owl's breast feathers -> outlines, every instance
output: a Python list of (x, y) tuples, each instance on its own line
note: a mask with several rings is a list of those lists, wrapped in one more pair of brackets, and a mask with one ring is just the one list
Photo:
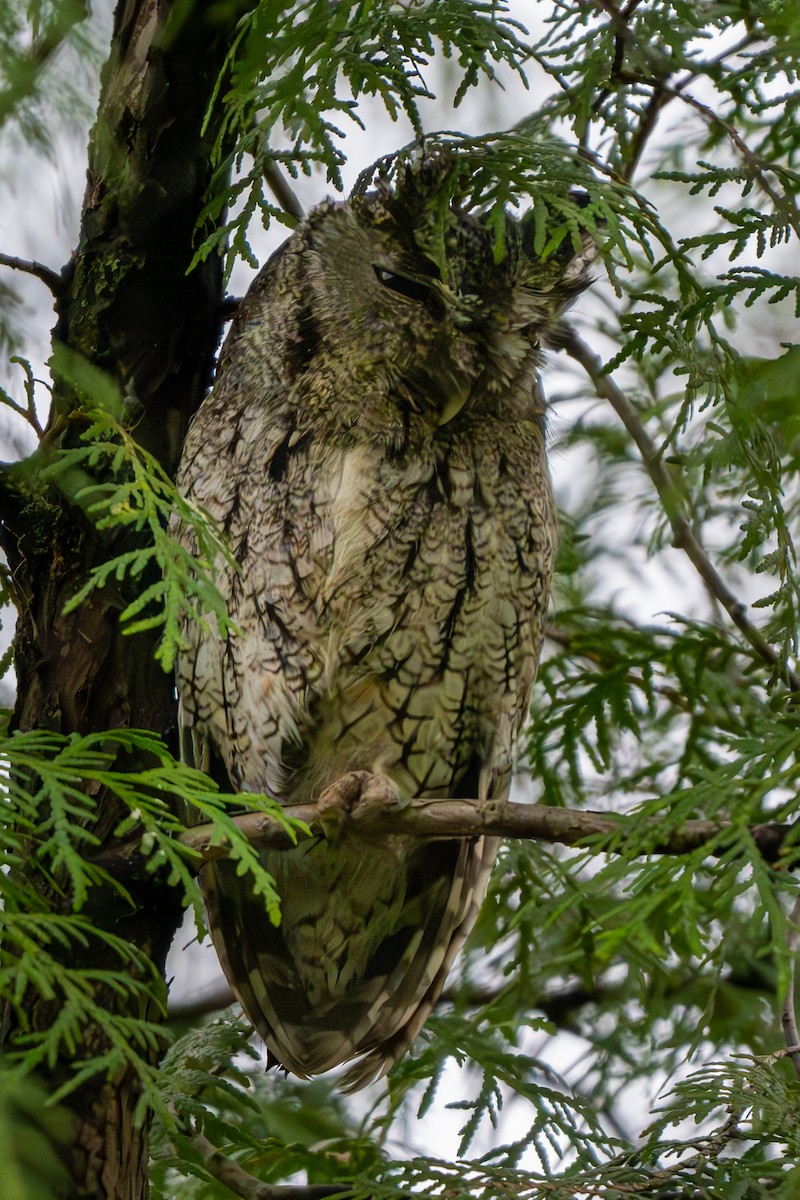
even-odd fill
[[(212, 514), (226, 531), (240, 572), (219, 562), (217, 580), (239, 632), (221, 641), (207, 624), (187, 621), (178, 674), (183, 720), (198, 752), (211, 748), (237, 790), (270, 793), (286, 803), (308, 801), (351, 769), (385, 774), (402, 796), (500, 797), (507, 794), (516, 738), (526, 713), (540, 646), (553, 565), (555, 526), (546, 465), (533, 336), (500, 330), (511, 352), (482, 334), (459, 332), (420, 275), (399, 274), (386, 296), (361, 228), (353, 246), (336, 249), (341, 209), (317, 221), (261, 274), (224, 351), (219, 380), (189, 431), (180, 480), (182, 491)], [(396, 837), (379, 846), (347, 835), (337, 844), (307, 841), (291, 851), (262, 854), (281, 894), (282, 924), (274, 929), (242, 879), (224, 862), (207, 866), (202, 874), (212, 935), (227, 976), (274, 1059), (303, 1077), (359, 1057), (343, 1081), (352, 1089), (385, 1072), (407, 1048), (435, 1003), (454, 957), (475, 919), (497, 848), (485, 839), (418, 844)], [(416, 396), (407, 361), (436, 370), (435, 339), (453, 341), (441, 377), (445, 393), (460, 362), (466, 403), (444, 423)], [(330, 260), (346, 275), (365, 259), (348, 346), (331, 343), (332, 330), (345, 330)], [(383, 358), (370, 342), (360, 357), (361, 323), (379, 319), (383, 322)], [(191, 549), (191, 529), (180, 534)]]

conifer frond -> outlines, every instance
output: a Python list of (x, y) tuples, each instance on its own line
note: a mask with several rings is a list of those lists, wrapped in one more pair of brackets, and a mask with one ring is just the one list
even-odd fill
[[(212, 616), (222, 637), (231, 627), (226, 608), (213, 582), (212, 565), (216, 557), (231, 558), (224, 538), (208, 514), (182, 497), (157, 460), (139, 444), (115, 415), (112, 405), (88, 408), (80, 415), (85, 422), (77, 445), (57, 451), (55, 459), (40, 469), (41, 480), (55, 483), (108, 540), (109, 548), (125, 547), (91, 570), (82, 586), (71, 596), (65, 611), (70, 612), (110, 584), (122, 584), (130, 597), (120, 613), (119, 620), (128, 635), (154, 628), (162, 630), (156, 657), (166, 672), (172, 669), (179, 642), (181, 615), (187, 608), (203, 620)], [(195, 559), (169, 534), (168, 525), (173, 516), (194, 528), (199, 552)]]
[[(101, 928), (84, 911), (96, 886), (113, 887), (133, 912), (136, 903), (109, 867), (96, 864), (97, 840), (85, 827), (99, 796), (113, 797), (128, 813), (115, 830), (116, 839), (137, 839), (137, 848), (147, 871), (161, 871), (195, 909), (198, 926), (202, 926), (202, 910), (191, 857), (177, 839), (184, 827), (178, 814), (188, 808), (198, 809), (227, 847), (241, 874), (249, 873), (253, 890), (264, 898), (265, 919), (279, 921), (279, 901), (270, 876), (228, 813), (232, 807), (267, 807), (282, 821), (281, 808), (263, 797), (224, 796), (204, 774), (176, 761), (154, 733), (123, 729), (70, 737), (43, 730), (31, 730), (0, 738), (0, 768), (5, 776), (6, 798), (0, 812), (0, 861), (5, 869), (0, 886), (3, 902), (0, 943), (0, 997), (24, 1023), (26, 998), (31, 990), (54, 1007), (56, 1015), (45, 1029), (19, 1033), (9, 1059), (31, 1072), (43, 1060), (52, 1064), (63, 1054), (73, 1059), (74, 1068), (58, 1094), (64, 1096), (93, 1076), (110, 1076), (128, 1067), (140, 1075), (144, 1104), (162, 1105), (152, 1050), (163, 1043), (164, 1031), (160, 1024), (117, 1012), (108, 1014), (97, 994), (108, 989), (119, 992), (144, 1011), (151, 1004), (165, 1005), (164, 986), (148, 956), (126, 939)], [(71, 897), (69, 913), (49, 912), (33, 882), (37, 873)], [(103, 1029), (107, 1045), (100, 1052), (79, 1054), (84, 1029), (95, 1023)], [(103, 964), (95, 969), (70, 965), (73, 947), (88, 948), (96, 944)], [(134, 755), (149, 765), (133, 772), (117, 766), (119, 755)]]
[[(426, 76), (432, 59), (439, 54), (450, 61), (458, 79), (455, 106), (477, 83), (494, 81), (496, 64), (507, 64), (525, 80), (523, 65), (528, 54), (523, 27), (508, 17), (506, 0), (450, 0), (432, 5), (396, 4), (386, 0), (343, 0), (332, 6), (325, 0), (299, 0), (278, 10), (272, 0), (262, 0), (243, 18), (226, 66), (234, 86), (212, 101), (225, 107), (217, 146), (234, 133), (237, 147), (219, 169), (220, 188), (214, 188), (200, 222), (212, 219), (217, 227), (195, 256), (197, 262), (230, 241), (232, 250), (252, 262), (246, 229), (255, 216), (267, 224), (273, 219), (288, 220), (267, 197), (263, 186), (265, 169), (279, 162), (295, 177), (321, 165), (329, 181), (340, 191), (346, 129), (350, 122), (364, 127), (358, 104), (362, 97), (378, 97), (392, 121), (405, 114), (418, 137), (424, 133), (417, 101), (432, 94)], [(233, 161), (240, 171), (232, 192), (224, 184)], [(238, 210), (226, 222), (220, 219), (232, 200)]]

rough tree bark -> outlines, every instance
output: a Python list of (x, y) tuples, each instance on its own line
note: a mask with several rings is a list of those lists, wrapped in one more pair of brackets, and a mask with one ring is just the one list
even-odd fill
[[(187, 423), (206, 389), (221, 328), (222, 282), (219, 261), (213, 258), (186, 276), (197, 240), (196, 224), (212, 171), (210, 149), (217, 132), (213, 119), (205, 133), (201, 125), (236, 22), (246, 6), (239, 0), (220, 5), (175, 3), (171, 0), (119, 0), (93, 135), (79, 244), (61, 279), (54, 339), (79, 352), (117, 381), (136, 418), (136, 437), (173, 473)], [(97, 536), (78, 510), (53, 489), (37, 492), (29, 474), (11, 472), (4, 491), (2, 537), (15, 585), (19, 614), (16, 650), (19, 696), (14, 719), (17, 726), (80, 733), (120, 727), (146, 728), (174, 738), (173, 683), (153, 661), (151, 635), (120, 637), (117, 616), (130, 598), (115, 584), (66, 617), (62, 610), (92, 567), (119, 550)], [(138, 1096), (134, 1077), (91, 1083), (69, 1097), (75, 1123), (69, 1166), (76, 1196), (139, 1200), (146, 1195), (147, 1135), (132, 1119)], [(163, 971), (166, 954), (181, 915), (173, 895), (158, 881), (143, 878), (133, 889), (134, 909), (111, 891), (96, 891), (90, 915), (100, 926), (130, 939)], [(66, 445), (80, 427), (70, 384), (57, 380), (46, 438), (51, 445)], [(107, 796), (97, 796), (95, 833), (106, 846), (122, 814)], [(53, 1019), (49, 1004), (31, 996), (28, 1017), (34, 1029)], [(44, 1084), (52, 1090), (70, 1073), (70, 1062), (62, 1061), (49, 1070)], [(103, 1048), (103, 1028), (86, 1029), (86, 1048)], [(99, 998), (109, 1008), (121, 1002), (110, 993)], [(84, 952), (98, 966), (98, 946)]]

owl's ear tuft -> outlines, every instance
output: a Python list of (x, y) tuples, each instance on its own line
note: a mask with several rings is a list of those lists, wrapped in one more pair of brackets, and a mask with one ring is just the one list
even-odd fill
[(437, 273), (443, 270), (445, 230), (456, 219), (450, 208), (453, 191), (457, 183), (456, 159), (448, 150), (437, 150), (433, 155), (419, 151), (412, 157), (398, 155), (382, 160), (361, 175), (347, 203), (357, 220), (385, 230), (414, 256), (424, 255), (433, 260)]
[(417, 264), (426, 263), (428, 273), (437, 278), (447, 280), (448, 244), (455, 239), (454, 229), (462, 223), (463, 217), (453, 202), (454, 193), (458, 190), (463, 167), (458, 158), (447, 149), (438, 148), (430, 155), (419, 149), (412, 157), (403, 153), (380, 161), (361, 175), (347, 204), (358, 222), (383, 230)]
[(449, 177), (455, 178), (455, 158), (448, 150), (439, 148), (431, 155), (418, 147), (412, 157), (403, 152), (380, 159), (359, 176), (349, 200), (350, 206), (357, 212), (367, 207), (373, 214), (378, 206), (382, 206), (395, 222), (403, 223), (409, 220), (414, 224), (431, 204), (431, 200), (441, 196), (446, 206), (452, 191)]

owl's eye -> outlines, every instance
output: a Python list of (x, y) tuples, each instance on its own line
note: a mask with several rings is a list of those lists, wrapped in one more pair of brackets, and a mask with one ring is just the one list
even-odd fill
[(427, 284), (409, 276), (397, 273), (377, 265), (374, 268), (379, 282), (386, 287), (411, 300), (421, 303), (427, 302), (431, 297), (431, 288)]

